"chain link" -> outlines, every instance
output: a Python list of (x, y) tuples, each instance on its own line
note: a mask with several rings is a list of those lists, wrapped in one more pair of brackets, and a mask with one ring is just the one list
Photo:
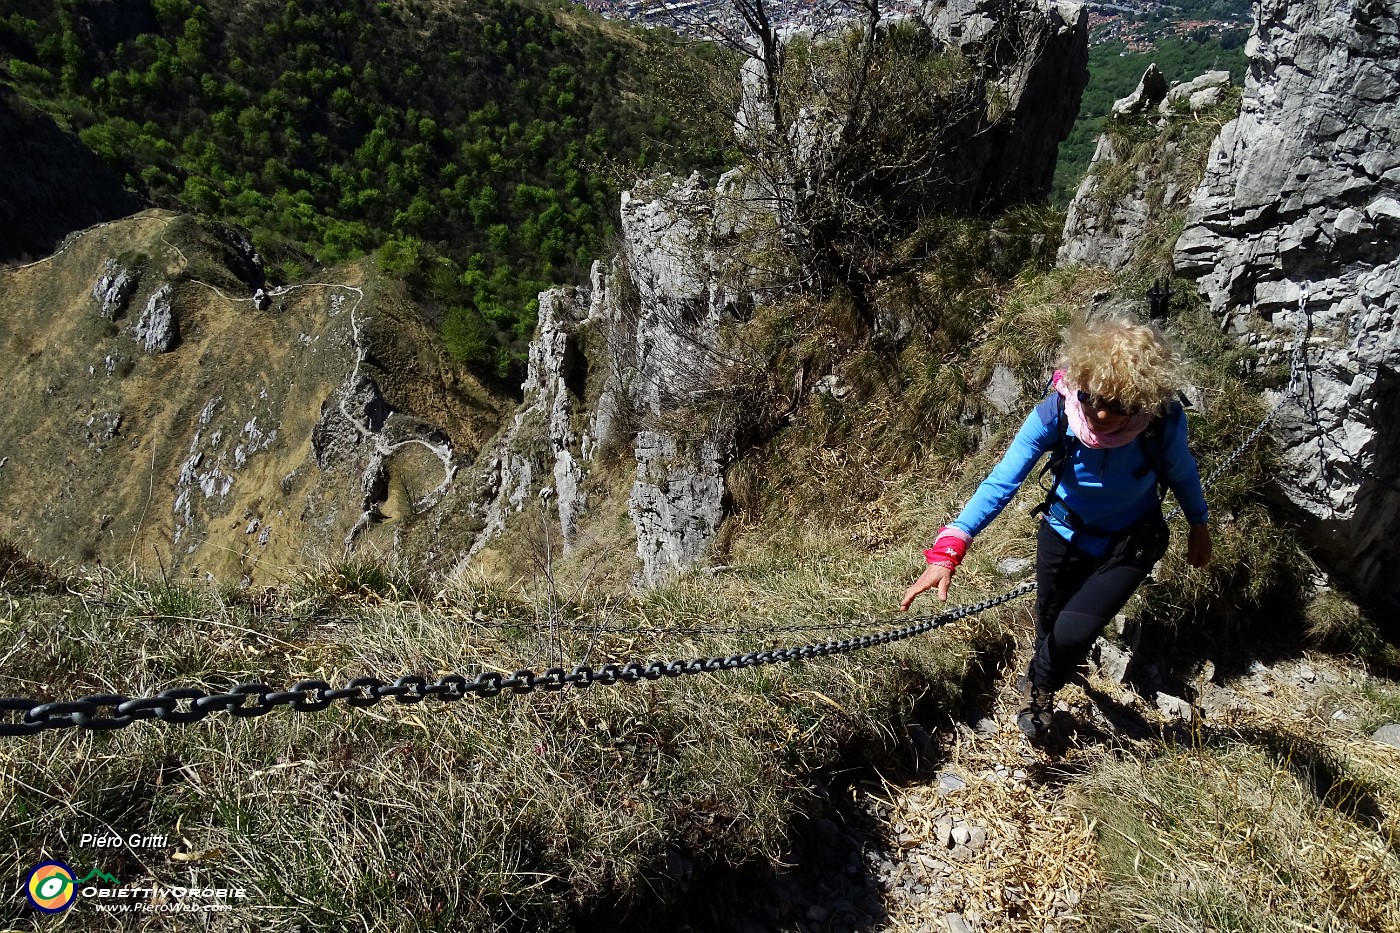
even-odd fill
[(22, 736), (50, 730), (80, 727), (91, 730), (115, 730), (149, 718), (179, 724), (197, 722), (220, 710), (240, 718), (262, 716), (283, 705), (299, 712), (321, 711), (340, 701), (360, 709), (390, 698), (401, 704), (416, 704), (430, 698), (452, 703), (469, 697), (490, 698), (501, 694), (522, 695), (537, 691), (558, 692), (571, 687), (577, 689), (732, 670), (825, 657), (903, 640), (979, 613), (1035, 590), (1035, 582), (1027, 582), (1001, 595), (934, 616), (916, 617), (903, 627), (837, 640), (723, 656), (663, 661), (611, 663), (600, 666), (578, 665), (568, 672), (558, 666), (539, 673), (525, 668), (508, 676), (494, 671), (481, 672), (473, 679), (450, 673), (431, 683), (421, 676), (406, 675), (389, 684), (372, 677), (356, 677), (337, 690), (324, 680), (300, 680), (283, 692), (261, 683), (240, 684), (223, 694), (210, 694), (197, 688), (171, 689), (151, 698), (132, 698), (116, 694), (93, 695), (70, 701), (44, 703), (28, 698), (0, 698), (0, 713), (21, 714), (16, 721), (0, 721), (0, 736)]

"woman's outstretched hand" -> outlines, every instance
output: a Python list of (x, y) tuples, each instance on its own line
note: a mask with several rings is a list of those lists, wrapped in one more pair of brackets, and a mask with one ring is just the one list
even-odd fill
[(917, 596), (933, 588), (937, 589), (938, 597), (941, 602), (946, 602), (949, 587), (954, 571), (947, 567), (937, 564), (929, 564), (921, 575), (907, 590), (900, 604), (901, 611), (907, 611), (914, 600)]

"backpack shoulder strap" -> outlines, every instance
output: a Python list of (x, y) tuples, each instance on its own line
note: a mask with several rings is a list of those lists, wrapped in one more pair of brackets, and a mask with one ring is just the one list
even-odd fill
[(1055, 390), (1037, 405), (1035, 411), (1044, 427), (1054, 426), (1055, 441), (1050, 450), (1050, 456), (1041, 473), (1042, 478), (1048, 470), (1058, 479), (1069, 448), (1068, 420), (1063, 396)]
[(1064, 418), (1064, 398), (1056, 391), (1047, 395), (1037, 404), (1035, 411), (1043, 425), (1048, 426), (1056, 421)]
[(1166, 446), (1166, 438), (1169, 425), (1173, 426), (1180, 422), (1184, 416), (1184, 407), (1180, 402), (1173, 400), (1168, 403), (1165, 414), (1152, 420), (1148, 427), (1139, 435), (1138, 441), (1145, 460), (1144, 466), (1134, 473), (1139, 477), (1146, 476), (1148, 472), (1154, 473), (1157, 479), (1159, 498), (1165, 500), (1167, 489), (1165, 478)]
[(1048, 472), (1052, 478), (1044, 501), (1031, 512), (1034, 517), (1046, 512), (1057, 498), (1056, 491), (1069, 453), (1070, 443), (1064, 397), (1057, 391), (1053, 392), (1038, 404), (1035, 410), (1044, 426), (1055, 425), (1055, 441), (1049, 452), (1049, 456), (1038, 477), (1038, 481), (1043, 489), (1045, 476)]

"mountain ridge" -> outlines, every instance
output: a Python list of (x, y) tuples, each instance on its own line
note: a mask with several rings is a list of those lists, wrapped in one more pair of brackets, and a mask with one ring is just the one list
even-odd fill
[[(498, 401), (452, 363), (398, 286), (378, 281), (353, 265), (338, 269), (339, 285), (304, 284), (276, 292), (266, 312), (255, 308), (249, 287), (215, 262), (223, 242), (195, 220), (159, 210), (84, 231), (45, 264), (4, 271), (9, 312), (0, 327), (0, 339), (19, 372), (0, 432), (10, 457), (0, 491), (1, 531), (49, 560), (161, 566), (172, 572), (236, 582), (287, 580), (302, 566), (334, 554), (367, 512), (366, 525), (402, 517), (444, 480), (442, 458), (402, 449), (408, 437), (436, 437), (463, 457), (494, 432)], [(113, 321), (102, 316), (92, 271), (123, 261), (141, 282)], [(155, 304), (162, 293), (179, 334), (168, 352), (150, 353), (136, 340), (140, 306)], [(349, 423), (336, 441), (337, 395), (347, 385), (398, 415), (370, 425), (361, 400), (363, 429)], [(368, 532), (366, 543), (392, 533), (387, 528)]]

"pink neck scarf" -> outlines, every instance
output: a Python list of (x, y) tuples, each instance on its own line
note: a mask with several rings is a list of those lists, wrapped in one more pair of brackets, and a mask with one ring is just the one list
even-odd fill
[(1062, 371), (1055, 371), (1052, 384), (1065, 400), (1065, 409), (1069, 425), (1077, 439), (1087, 447), (1095, 449), (1104, 449), (1120, 447), (1132, 442), (1151, 422), (1152, 415), (1147, 411), (1138, 412), (1125, 420), (1120, 427), (1112, 431), (1097, 430), (1092, 427), (1083, 405), (1078, 400), (1076, 391), (1068, 386)]

